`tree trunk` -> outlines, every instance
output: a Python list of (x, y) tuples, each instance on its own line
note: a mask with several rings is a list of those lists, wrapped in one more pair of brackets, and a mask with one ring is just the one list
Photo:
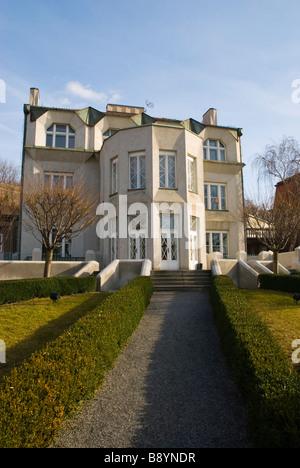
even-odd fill
[(273, 251), (273, 273), (275, 274), (279, 274), (279, 264), (278, 251)]
[(52, 262), (53, 254), (53, 249), (49, 250), (46, 250), (46, 257), (44, 269), (44, 277), (50, 277), (51, 266)]

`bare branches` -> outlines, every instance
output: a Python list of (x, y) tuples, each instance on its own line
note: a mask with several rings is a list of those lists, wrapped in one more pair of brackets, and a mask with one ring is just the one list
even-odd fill
[(265, 152), (262, 154), (258, 154), (255, 161), (259, 172), (259, 178), (263, 177), (264, 178), (271, 179), (284, 182), (287, 179), (300, 171), (300, 148), (298, 143), (293, 137), (284, 137), (278, 145), (270, 145), (265, 148)]
[[(247, 226), (257, 238), (263, 244), (270, 250), (273, 251), (276, 262), (274, 260), (274, 272), (278, 272), (278, 252), (282, 251), (292, 244), (300, 230), (300, 149), (298, 143), (292, 138), (284, 138), (280, 144), (267, 147), (265, 153), (257, 156), (256, 161), (259, 171), (259, 177), (263, 177), (273, 183), (273, 191), (266, 200), (258, 203), (248, 200), (245, 204), (245, 215)], [(277, 181), (276, 187), (273, 181)]]
[(28, 230), (37, 238), (41, 237), (46, 253), (62, 245), (63, 241), (67, 241), (81, 234), (96, 223), (96, 209), (98, 201), (94, 193), (83, 177), (77, 177), (66, 183), (66, 178), (62, 176), (57, 177), (53, 184), (49, 181), (45, 181), (38, 177), (25, 184), (23, 196), (23, 209), (27, 216), (25, 227)]

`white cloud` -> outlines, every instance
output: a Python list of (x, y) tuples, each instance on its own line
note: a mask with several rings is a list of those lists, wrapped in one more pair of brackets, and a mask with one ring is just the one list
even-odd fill
[(117, 93), (113, 92), (109, 95), (103, 92), (98, 92), (91, 89), (90, 85), (84, 86), (80, 82), (76, 81), (71, 81), (67, 83), (66, 88), (67, 93), (68, 93), (90, 102), (106, 103), (112, 100), (119, 100), (121, 96)]

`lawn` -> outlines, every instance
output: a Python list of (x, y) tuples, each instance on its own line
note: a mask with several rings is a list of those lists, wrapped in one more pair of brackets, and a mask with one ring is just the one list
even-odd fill
[(85, 315), (105, 299), (110, 293), (98, 292), (88, 292), (90, 293), (76, 294), (68, 296), (62, 296), (56, 303), (49, 298), (38, 298), (22, 302), (0, 305), (0, 339), (5, 341), (6, 349), (6, 364), (0, 364), (0, 380), (6, 374), (10, 372), (12, 368), (21, 364), (23, 360), (29, 357), (33, 352), (42, 348), (44, 344), (55, 339), (80, 318)]
[(292, 298), (293, 294), (285, 292), (268, 290), (242, 290), (243, 293), (252, 308), (256, 310), (261, 318), (265, 321), (275, 337), (277, 338), (282, 348), (286, 354), (289, 360), (291, 360), (292, 352), (296, 350), (292, 346), (292, 342), (297, 339), (300, 339), (300, 302), (297, 306)]

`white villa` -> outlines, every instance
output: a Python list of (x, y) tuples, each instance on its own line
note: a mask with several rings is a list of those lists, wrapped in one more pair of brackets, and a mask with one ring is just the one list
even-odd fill
[[(66, 184), (71, 183), (75, 173), (84, 173), (99, 202), (99, 223), (80, 236), (64, 243), (59, 253), (61, 257), (84, 258), (87, 251), (94, 251), (102, 269), (115, 259), (151, 260), (153, 270), (193, 270), (200, 263), (204, 269), (210, 268), (209, 260), (213, 252), (221, 252), (224, 258), (236, 258), (236, 252), (245, 250), (245, 232), (243, 218), (243, 184), (242, 171), (244, 166), (241, 155), (241, 128), (217, 126), (217, 114), (215, 109), (209, 109), (200, 121), (190, 118), (183, 121), (148, 116), (143, 107), (108, 104), (104, 113), (91, 107), (77, 110), (39, 106), (39, 89), (31, 88), (30, 93), (30, 102), (24, 106), (23, 184), (34, 175), (49, 180), (63, 180)], [(21, 227), (20, 240), (21, 261), (30, 258), (34, 249), (42, 247), (33, 236)], [(107, 224), (110, 228), (110, 238), (102, 233), (108, 207), (115, 215)]]

